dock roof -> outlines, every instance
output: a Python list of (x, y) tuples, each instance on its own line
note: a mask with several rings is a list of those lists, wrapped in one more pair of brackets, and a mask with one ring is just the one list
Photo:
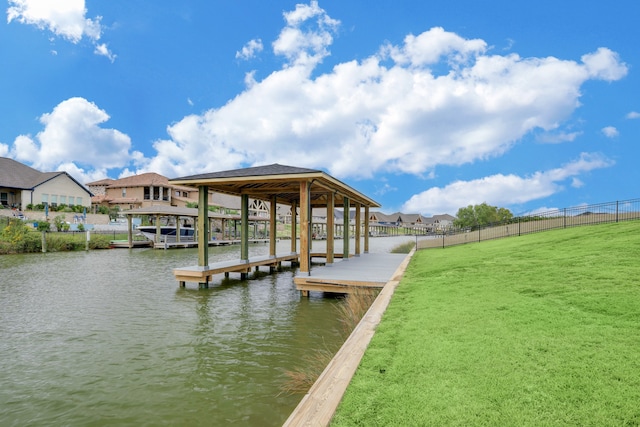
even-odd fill
[(381, 207), (377, 202), (335, 178), (320, 170), (295, 167), (277, 164), (194, 175), (176, 178), (169, 180), (173, 184), (193, 186), (207, 185), (210, 190), (224, 194), (237, 195), (247, 195), (253, 199), (268, 200), (275, 196), (279, 203), (291, 204), (300, 200), (300, 182), (310, 182), (310, 192), (311, 206), (326, 206), (328, 194), (335, 193), (334, 206), (344, 206), (345, 197), (349, 199), (350, 204), (356, 203), (371, 207)]

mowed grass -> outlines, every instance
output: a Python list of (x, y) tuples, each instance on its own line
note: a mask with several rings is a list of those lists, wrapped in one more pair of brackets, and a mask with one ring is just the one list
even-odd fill
[(332, 426), (430, 426), (456, 425), (553, 426), (609, 426), (640, 425), (640, 221), (580, 227), (441, 249), (421, 250), (414, 256), (332, 421)]

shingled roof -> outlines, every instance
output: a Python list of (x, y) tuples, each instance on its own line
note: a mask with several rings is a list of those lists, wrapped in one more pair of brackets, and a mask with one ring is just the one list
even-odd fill
[(233, 178), (250, 177), (276, 175), (290, 175), (297, 174), (324, 173), (320, 170), (318, 170), (281, 165), (276, 163), (276, 164), (238, 169), (208, 173), (175, 178), (174, 180), (196, 180), (222, 178)]
[(310, 183), (310, 200), (311, 206), (325, 206), (328, 195), (333, 193), (335, 197), (335, 206), (342, 206), (346, 199), (370, 207), (379, 207), (380, 205), (370, 198), (320, 170), (296, 167), (276, 164), (187, 176), (173, 179), (169, 183), (193, 186), (208, 186), (211, 191), (238, 196), (243, 194), (255, 199), (268, 200), (272, 197), (276, 197), (279, 203), (290, 204), (300, 200), (300, 183), (305, 181)]
[(13, 188), (23, 190), (32, 190), (36, 187), (44, 183), (61, 175), (66, 175), (88, 193), (91, 194), (83, 185), (79, 183), (70, 175), (64, 171), (52, 172), (41, 172), (24, 164), (9, 158), (4, 157), (0, 157), (0, 187)]

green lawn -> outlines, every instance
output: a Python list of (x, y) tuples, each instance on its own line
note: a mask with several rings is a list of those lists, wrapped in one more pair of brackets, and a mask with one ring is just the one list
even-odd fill
[(388, 426), (497, 425), (514, 426), (577, 425), (581, 426), (640, 425), (640, 221), (580, 227), (441, 249), (421, 250), (414, 256), (333, 419), (332, 426)]

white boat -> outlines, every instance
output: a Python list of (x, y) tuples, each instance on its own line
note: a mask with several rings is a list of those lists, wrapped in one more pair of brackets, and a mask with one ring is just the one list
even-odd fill
[[(158, 241), (156, 238), (158, 228), (155, 226), (139, 226), (135, 229), (138, 231), (148, 239), (155, 242), (157, 241), (161, 242), (176, 243), (177, 230), (175, 226), (160, 226), (160, 237)], [(195, 238), (195, 232), (194, 228), (188, 227), (180, 227), (180, 242), (192, 242)]]

